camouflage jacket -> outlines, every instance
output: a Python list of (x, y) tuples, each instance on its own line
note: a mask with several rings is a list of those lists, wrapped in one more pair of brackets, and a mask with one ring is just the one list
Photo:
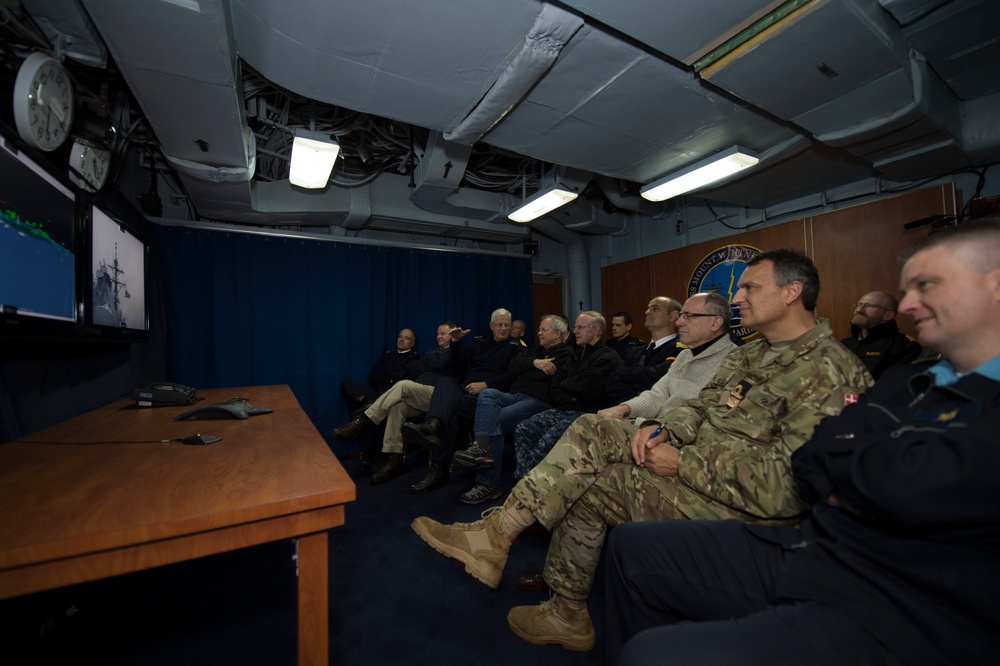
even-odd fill
[(746, 520), (789, 521), (800, 519), (810, 506), (801, 498), (791, 473), (790, 455), (810, 438), (816, 425), (826, 416), (837, 414), (873, 383), (859, 358), (834, 339), (827, 320), (819, 320), (817, 325), (764, 367), (760, 366), (769, 344), (762, 339), (735, 349), (724, 359), (719, 371), (696, 398), (671, 411), (666, 419), (676, 446), (680, 447), (678, 480), (703, 495), (746, 516)]

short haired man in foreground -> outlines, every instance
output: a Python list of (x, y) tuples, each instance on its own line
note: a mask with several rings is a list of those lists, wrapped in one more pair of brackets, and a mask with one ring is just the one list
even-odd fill
[(573, 650), (590, 650), (596, 639), (586, 605), (608, 526), (633, 521), (736, 518), (749, 521), (788, 522), (800, 520), (808, 506), (798, 494), (791, 477), (789, 456), (808, 438), (821, 418), (836, 413), (872, 383), (859, 360), (833, 338), (829, 324), (814, 317), (819, 281), (813, 262), (791, 249), (762, 253), (746, 264), (733, 303), (740, 307), (743, 324), (761, 333), (762, 339), (734, 350), (722, 361), (720, 370), (698, 396), (668, 413), (662, 430), (649, 427), (637, 429), (618, 419), (589, 415), (577, 419), (544, 460), (516, 484), (502, 508), (475, 523), (446, 526), (420, 516), (411, 525), (418, 535), (439, 552), (463, 562), (471, 575), (490, 586), (498, 587), (513, 539), (536, 519), (554, 532), (543, 572), (554, 597), (541, 605), (516, 607), (508, 613), (508, 625), (517, 636), (536, 644), (556, 643)]
[[(995, 664), (1000, 656), (1000, 490), (996, 477), (1000, 464), (1000, 259), (1000, 221), (969, 223), (932, 234), (903, 257), (900, 311), (914, 319), (920, 343), (942, 354), (938, 364), (905, 365), (890, 370), (860, 401), (819, 425), (810, 441), (792, 455), (793, 471), (802, 495), (813, 503), (813, 514), (798, 529), (729, 523), (650, 523), (624, 526), (613, 535), (608, 562), (608, 663), (631, 665), (675, 663), (807, 664)], [(621, 643), (632, 635), (619, 661)]]

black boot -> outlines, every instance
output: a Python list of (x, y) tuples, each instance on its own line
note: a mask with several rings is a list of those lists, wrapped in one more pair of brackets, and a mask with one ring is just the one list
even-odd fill
[(402, 474), (405, 461), (404, 453), (390, 453), (387, 458), (386, 462), (377, 470), (373, 474), (371, 478), (371, 483), (375, 485), (383, 483)]
[(372, 421), (362, 412), (355, 415), (350, 422), (342, 426), (333, 429), (332, 434), (338, 440), (345, 443), (356, 441), (369, 426), (372, 425)]
[(443, 429), (443, 425), (439, 419), (430, 416), (423, 424), (418, 424), (407, 421), (401, 427), (401, 433), (404, 442), (408, 444), (416, 444), (432, 450), (438, 449), (441, 445), (440, 434)]
[(378, 455), (378, 451), (363, 448), (359, 453), (359, 458), (360, 462), (359, 471), (364, 472), (368, 471), (373, 467)]
[(448, 483), (448, 471), (445, 465), (438, 463), (434, 463), (424, 477), (414, 484), (410, 485), (410, 494), (417, 494), (425, 493), (442, 487)]

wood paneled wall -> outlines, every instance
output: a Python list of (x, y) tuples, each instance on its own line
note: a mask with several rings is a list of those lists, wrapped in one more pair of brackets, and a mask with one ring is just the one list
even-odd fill
[[(954, 214), (956, 197), (950, 184), (902, 195), (715, 240), (602, 268), (602, 308), (606, 315), (621, 309), (632, 313), (635, 323), (632, 335), (648, 341), (643, 314), (650, 299), (658, 295), (672, 296), (682, 301), (688, 296), (688, 288), (693, 272), (707, 255), (718, 248), (732, 244), (748, 245), (764, 250), (782, 247), (798, 249), (812, 257), (820, 274), (821, 290), (817, 308), (818, 316), (829, 318), (838, 339), (849, 335), (853, 305), (859, 297), (872, 290), (881, 290), (898, 296), (899, 278), (898, 254), (907, 246), (925, 236), (931, 228), (925, 227), (907, 231), (903, 229), (904, 223), (937, 214)], [(906, 316), (899, 317), (900, 330), (912, 335), (914, 329)]]
[[(557, 277), (549, 278), (542, 278), (536, 277), (533, 282), (533, 312), (531, 321), (526, 321), (528, 327), (524, 338), (533, 347), (537, 345), (537, 332), (541, 317), (547, 314), (557, 314), (566, 316), (563, 305), (563, 289), (562, 278)], [(570, 320), (569, 328), (573, 328), (573, 321)]]

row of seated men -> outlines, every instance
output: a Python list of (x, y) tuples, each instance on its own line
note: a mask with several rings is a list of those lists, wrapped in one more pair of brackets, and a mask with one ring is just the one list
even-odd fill
[[(457, 344), (467, 333), (448, 320), (437, 327), (438, 349), (422, 358), (416, 354), (416, 336), (411, 329), (400, 330), (395, 351), (387, 351), (369, 372), (368, 387), (349, 380), (340, 385), (347, 398), (362, 405), (350, 423), (333, 431), (341, 441), (366, 440), (361, 453), (363, 469), (369, 469), (379, 447), (389, 458), (371, 477), (373, 484), (384, 483), (404, 472), (404, 443), (418, 443), (434, 449), (433, 461), (426, 476), (411, 487), (413, 493), (425, 492), (441, 487), (447, 481), (449, 465), (477, 469), (475, 484), (459, 498), (470, 505), (495, 499), (500, 495), (500, 476), (505, 436), (515, 435), (516, 478), (520, 478), (549, 451), (571, 422), (583, 412), (618, 416), (628, 402), (665, 375), (680, 349), (709, 341), (692, 334), (676, 300), (657, 296), (648, 305), (645, 324), (654, 340), (647, 345), (631, 336), (632, 316), (624, 311), (613, 314), (609, 340), (602, 346), (606, 320), (596, 312), (581, 313), (572, 332), (562, 316), (546, 315), (538, 326), (539, 345), (531, 355), (523, 339), (524, 323), (502, 308), (491, 315), (492, 343), (482, 339), (468, 348)], [(868, 292), (854, 305), (851, 336), (840, 341), (857, 354), (875, 379), (893, 365), (914, 362), (922, 353), (920, 345), (899, 331), (895, 319), (898, 301), (886, 292)], [(405, 406), (420, 413), (420, 400), (430, 400), (427, 421), (421, 425), (400, 421)], [(399, 381), (408, 380), (434, 387), (442, 375), (447, 377), (436, 404), (430, 391), (401, 384), (395, 393), (387, 393)], [(469, 431), (476, 438), (468, 449), (456, 451), (456, 438)], [(720, 297), (709, 300), (723, 318), (730, 305)], [(723, 324), (704, 333), (714, 339), (726, 332)], [(684, 398), (691, 397), (700, 386), (692, 386)], [(453, 413), (455, 428), (446, 422)], [(369, 429), (384, 423), (387, 428)], [(377, 408), (372, 405), (384, 395)]]
[[(520, 474), (533, 466), (548, 451), (565, 428), (581, 413), (591, 413), (616, 405), (649, 388), (664, 375), (678, 352), (677, 324), (681, 305), (671, 298), (656, 297), (648, 305), (645, 324), (654, 339), (650, 344), (631, 347), (622, 359), (604, 343), (605, 318), (593, 310), (579, 314), (571, 333), (565, 317), (547, 314), (539, 323), (537, 348), (532, 350), (510, 338), (511, 314), (502, 308), (491, 313), (491, 337), (476, 337), (470, 346), (461, 342), (469, 332), (447, 321), (438, 326), (438, 348), (424, 355), (419, 364), (397, 360), (410, 352), (400, 348), (387, 354), (402, 372), (392, 386), (364, 408), (356, 411), (350, 423), (334, 429), (333, 435), (343, 442), (381, 435), (381, 450), (388, 455), (384, 464), (372, 475), (372, 483), (381, 484), (403, 473), (405, 444), (420, 444), (432, 450), (432, 463), (425, 477), (410, 487), (415, 494), (444, 486), (452, 465), (477, 469), (476, 483), (460, 499), (471, 504), (498, 498), (500, 494), (500, 475), (505, 437), (514, 436)], [(366, 401), (360, 389), (345, 381), (344, 391)], [(466, 432), (474, 435), (469, 447), (456, 446)], [(367, 459), (373, 447), (369, 442), (361, 453)], [(405, 420), (424, 415), (422, 424)]]
[[(733, 301), (745, 325), (761, 334), (757, 340), (724, 353), (697, 396), (659, 411), (648, 390), (616, 412), (577, 417), (540, 462), (524, 474), (504, 500), (476, 522), (446, 525), (424, 516), (414, 519), (412, 529), (433, 549), (464, 564), (466, 573), (496, 588), (518, 534), (537, 522), (553, 532), (543, 574), (553, 596), (543, 604), (511, 608), (506, 624), (515, 635), (529, 642), (589, 651), (597, 639), (586, 604), (608, 530), (606, 640), (608, 664), (696, 663), (987, 664), (1000, 658), (1000, 556), (1000, 487), (992, 473), (1000, 462), (996, 439), (1000, 418), (1000, 222), (968, 223), (934, 233), (903, 255), (900, 311), (914, 319), (920, 343), (939, 355), (940, 361), (891, 367), (875, 384), (862, 359), (833, 338), (829, 324), (814, 315), (820, 279), (810, 259), (791, 250), (766, 251), (748, 263)], [(729, 319), (713, 310), (709, 295), (699, 295), (685, 302), (677, 318), (689, 326)], [(680, 351), (663, 382), (704, 356), (712, 344)], [(856, 315), (882, 309), (868, 294), (856, 305)]]

